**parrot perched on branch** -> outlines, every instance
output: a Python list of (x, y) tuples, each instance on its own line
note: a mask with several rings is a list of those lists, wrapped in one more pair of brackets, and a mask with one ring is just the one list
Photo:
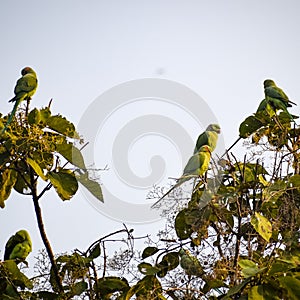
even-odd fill
[(13, 118), (20, 103), (24, 100), (25, 100), (29, 101), (36, 91), (38, 83), (37, 77), (35, 72), (32, 68), (28, 67), (26, 67), (22, 69), (21, 73), (22, 77), (18, 79), (14, 90), (15, 96), (15, 97), (8, 101), (11, 102), (15, 102), (14, 106), (5, 126), (2, 131), (3, 134), (4, 132), (11, 122)]
[(291, 121), (295, 122), (293, 116), (288, 112), (287, 108), (292, 106), (292, 104), (296, 105), (297, 104), (289, 100), (288, 96), (284, 93), (282, 89), (278, 87), (277, 86), (273, 80), (267, 79), (264, 82), (264, 87), (265, 99), (261, 102), (257, 111), (258, 112), (264, 110), (265, 110), (269, 111), (270, 109), (274, 111), (275, 115), (277, 110), (281, 110), (285, 112), (289, 117)]
[(210, 161), (211, 154), (211, 150), (209, 146), (205, 145), (200, 148), (198, 152), (191, 157), (190, 158), (187, 164), (184, 169), (183, 174), (177, 181), (178, 182), (156, 202), (151, 206), (152, 208), (156, 205), (164, 198), (173, 190), (178, 187), (186, 181), (199, 176), (203, 176), (208, 169)]
[(194, 154), (196, 154), (202, 146), (207, 145), (210, 147), (212, 153), (215, 149), (217, 144), (218, 138), (218, 134), (220, 134), (221, 130), (220, 126), (217, 124), (210, 124), (202, 134), (200, 134), (197, 140), (196, 145), (194, 150)]
[(267, 102), (269, 100), (276, 99), (281, 101), (287, 107), (291, 107), (292, 105), (290, 104), (292, 104), (296, 105), (297, 104), (289, 100), (288, 96), (284, 93), (282, 89), (278, 87), (277, 86), (273, 80), (267, 79), (264, 82), (264, 91)]
[(29, 233), (25, 230), (19, 230), (15, 235), (11, 236), (7, 242), (5, 247), (4, 260), (15, 259), (25, 260), (29, 254), (32, 250), (32, 244), (31, 239)]
[(191, 276), (192, 275), (196, 276), (200, 276), (204, 274), (203, 268), (197, 258), (190, 254), (188, 250), (181, 249), (179, 252), (179, 254), (181, 258), (180, 262), (180, 266), (185, 270), (186, 274)]
[[(281, 110), (286, 113), (289, 117), (290, 121), (294, 122), (296, 124), (295, 120), (296, 116), (292, 116), (288, 111), (287, 108), (292, 106), (292, 104), (297, 105), (297, 104), (291, 101), (281, 88), (277, 87), (274, 81), (270, 79), (266, 79), (263, 84), (264, 88), (265, 99), (261, 101), (255, 114), (257, 114), (261, 112), (266, 111), (269, 116), (271, 117), (277, 114), (277, 110)], [(240, 136), (225, 152), (221, 157), (221, 158), (225, 156), (240, 140), (245, 138), (259, 129), (259, 127), (254, 127), (254, 130), (246, 136)], [(250, 117), (244, 121), (241, 125), (247, 121)], [(279, 123), (278, 122), (275, 117), (275, 122)]]

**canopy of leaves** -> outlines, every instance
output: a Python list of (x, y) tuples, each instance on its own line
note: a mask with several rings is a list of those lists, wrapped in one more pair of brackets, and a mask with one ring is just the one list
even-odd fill
[[(4, 208), (5, 202), (13, 189), (19, 193), (33, 195), (37, 190), (37, 183), (39, 178), (48, 183), (40, 195), (52, 186), (54, 187), (59, 197), (63, 200), (67, 200), (71, 199), (78, 189), (78, 182), (83, 184), (96, 198), (103, 202), (103, 197), (100, 185), (97, 181), (90, 178), (81, 153), (79, 149), (74, 145), (74, 141), (80, 139), (74, 125), (64, 117), (60, 115), (52, 115), (50, 108), (47, 107), (40, 110), (36, 108), (30, 111), (27, 117), (23, 114), (19, 114), (13, 121), (4, 133), (0, 136), (0, 179), (1, 183), (0, 196), (0, 207)], [(3, 124), (7, 118), (5, 117), (0, 120)]]

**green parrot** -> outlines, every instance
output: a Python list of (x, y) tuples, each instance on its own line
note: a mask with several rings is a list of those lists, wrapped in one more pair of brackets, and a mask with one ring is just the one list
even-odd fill
[(275, 112), (279, 109), (283, 110), (284, 111), (290, 116), (290, 115), (285, 104), (280, 100), (273, 98), (269, 98), (268, 100), (264, 99), (261, 101), (257, 110), (256, 113), (258, 113), (262, 111), (266, 111), (269, 116), (271, 117), (277, 113)]
[(203, 269), (199, 261), (195, 256), (191, 255), (189, 251), (187, 250), (181, 249), (179, 252), (180, 257), (181, 257), (180, 261), (180, 265), (185, 271), (187, 275), (202, 276), (204, 273)]
[(267, 113), (271, 116), (275, 114), (277, 110), (281, 110), (285, 112), (289, 117), (291, 121), (295, 121), (292, 115), (288, 112), (287, 108), (292, 106), (292, 104), (296, 105), (297, 104), (289, 100), (288, 96), (284, 93), (282, 89), (276, 86), (275, 82), (272, 80), (268, 79), (264, 81), (264, 87), (265, 99), (262, 100), (256, 112), (257, 113), (261, 111), (267, 111)]
[(211, 148), (207, 145), (205, 145), (200, 148), (198, 152), (192, 156), (190, 158), (187, 164), (184, 169), (183, 174), (177, 181), (178, 182), (156, 202), (151, 206), (152, 208), (156, 205), (164, 198), (173, 190), (178, 187), (186, 181), (187, 181), (198, 176), (203, 176), (208, 169), (210, 161), (211, 153)]
[(264, 82), (264, 89), (265, 97), (268, 102), (269, 98), (277, 99), (284, 103), (286, 107), (291, 107), (292, 105), (290, 104), (292, 104), (296, 105), (297, 104), (289, 100), (288, 96), (284, 93), (282, 89), (278, 87), (277, 86), (274, 81), (270, 79), (266, 79)]
[(31, 239), (29, 233), (25, 230), (19, 230), (16, 234), (10, 237), (5, 247), (4, 260), (14, 259), (18, 259), (25, 260), (29, 254), (32, 250), (32, 244)]
[(11, 122), (16, 112), (17, 108), (19, 105), (23, 100), (27, 100), (29, 101), (36, 91), (38, 83), (37, 77), (35, 72), (32, 68), (28, 67), (26, 67), (21, 70), (22, 77), (18, 79), (14, 90), (15, 96), (15, 97), (8, 101), (11, 102), (15, 102), (14, 106), (5, 126), (2, 131), (3, 134), (4, 132)]
[(197, 140), (196, 145), (194, 150), (194, 154), (196, 154), (202, 146), (207, 145), (210, 147), (212, 153), (215, 149), (217, 144), (218, 136), (219, 133), (220, 135), (221, 130), (220, 126), (217, 124), (210, 124), (202, 134), (200, 134)]

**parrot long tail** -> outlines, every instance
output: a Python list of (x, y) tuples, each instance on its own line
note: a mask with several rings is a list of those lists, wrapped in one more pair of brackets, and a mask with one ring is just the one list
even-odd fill
[(161, 202), (167, 195), (171, 193), (174, 189), (180, 185), (178, 182), (177, 184), (176, 184), (170, 189), (157, 201), (151, 206), (151, 208), (155, 208), (155, 206)]
[(186, 181), (194, 177), (198, 177), (196, 176), (181, 176), (183, 177), (179, 178), (177, 183), (171, 188), (157, 201), (151, 206), (151, 208), (155, 208), (158, 203), (159, 203), (168, 195), (176, 188), (178, 187)]
[(6, 124), (1, 133), (2, 135), (6, 130), (7, 128), (10, 124), (11, 123), (14, 116), (16, 112), (17, 108), (19, 105), (22, 99), (18, 99), (15, 103), (11, 113), (10, 114), (9, 118), (8, 119)]
[(224, 157), (238, 142), (243, 138), (241, 137), (239, 137), (225, 152), (220, 158), (220, 159)]

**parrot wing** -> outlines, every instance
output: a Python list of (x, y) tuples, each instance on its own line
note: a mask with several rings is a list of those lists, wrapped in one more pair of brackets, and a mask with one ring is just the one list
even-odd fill
[(291, 103), (292, 104), (296, 105), (297, 104), (288, 99), (290, 98), (284, 93), (284, 92), (282, 89), (276, 86), (270, 86), (265, 88), (265, 93), (266, 97), (274, 98), (278, 99), (282, 101), (286, 104), (287, 107), (291, 107)]
[(11, 236), (6, 244), (5, 248), (4, 259), (5, 260), (11, 259), (10, 258), (10, 256), (13, 251), (13, 250), (18, 244), (23, 242), (24, 240), (24, 238), (16, 233), (15, 235)]
[(196, 142), (196, 145), (194, 150), (194, 154), (196, 154), (203, 145), (208, 145), (208, 138), (209, 138), (207, 133), (209, 132), (206, 131), (199, 135), (199, 136)]
[(15, 95), (17, 95), (12, 99), (8, 101), (11, 102), (16, 101), (19, 99), (23, 99), (31, 97), (35, 92), (37, 87), (37, 79), (34, 73), (28, 73), (26, 74), (18, 80), (14, 90)]
[(276, 110), (281, 110), (288, 114), (288, 115), (290, 119), (290, 120), (294, 122), (294, 119), (290, 113), (288, 112), (287, 107), (281, 100), (274, 98), (269, 98), (268, 102), (274, 110), (276, 113)]
[(184, 169), (183, 174), (184, 175), (189, 175), (194, 174), (194, 173), (199, 167), (201, 163), (201, 157), (198, 152), (191, 157), (190, 158)]

